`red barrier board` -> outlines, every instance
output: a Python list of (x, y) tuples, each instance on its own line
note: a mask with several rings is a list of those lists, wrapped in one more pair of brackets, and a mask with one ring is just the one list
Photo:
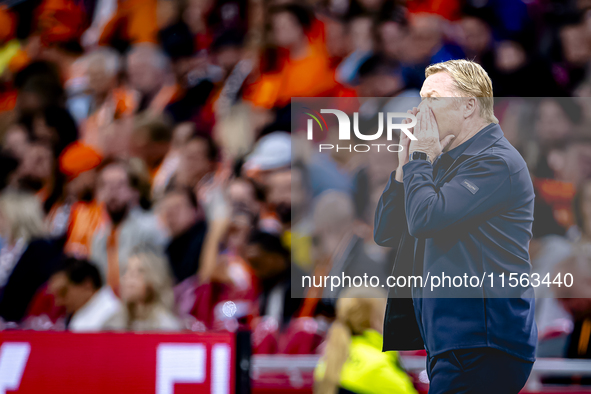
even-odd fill
[(230, 333), (145, 334), (133, 333), (112, 333), (78, 334), (59, 332), (3, 331), (0, 335), (0, 393), (37, 394), (43, 393), (128, 394), (175, 394), (196, 393), (233, 394), (235, 381), (235, 336)]

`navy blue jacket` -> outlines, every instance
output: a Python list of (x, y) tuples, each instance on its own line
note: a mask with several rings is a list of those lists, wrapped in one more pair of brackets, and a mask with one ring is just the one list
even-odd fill
[[(508, 284), (509, 273), (529, 274), (531, 267), (528, 250), (533, 220), (534, 193), (531, 179), (525, 162), (504, 136), (499, 125), (489, 124), (466, 142), (442, 155), (432, 164), (423, 160), (412, 161), (405, 165), (403, 183), (397, 182), (393, 173), (379, 201), (375, 215), (374, 238), (379, 245), (398, 248), (392, 276), (427, 275), (469, 276), (487, 277), (483, 287), (452, 289), (446, 282), (446, 288), (402, 287), (390, 288), (384, 326), (384, 350), (412, 350), (425, 348), (431, 357), (452, 349), (490, 347), (499, 349), (523, 359), (534, 360), (537, 340), (537, 329), (534, 319), (534, 294), (531, 286), (510, 288)], [(500, 273), (505, 273), (505, 287), (501, 288)], [(490, 287), (490, 273), (494, 275), (494, 285)]]

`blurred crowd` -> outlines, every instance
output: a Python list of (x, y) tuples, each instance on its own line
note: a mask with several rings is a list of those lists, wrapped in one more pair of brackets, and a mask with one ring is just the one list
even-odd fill
[[(291, 132), (290, 105), (292, 97), (360, 97), (417, 98), (427, 64), (463, 57), (480, 62), (493, 80), (495, 97), (532, 97), (499, 101), (495, 111), (507, 136), (530, 165), (537, 195), (531, 263), (538, 272), (577, 272), (577, 285), (540, 300), (537, 312), (542, 340), (565, 336), (569, 349), (554, 356), (591, 357), (591, 131), (591, 101), (582, 98), (591, 94), (591, 3), (586, 1), (518, 0), (325, 0), (302, 2), (277, 0), (10, 0), (0, 3), (0, 315), (2, 328), (85, 331), (110, 330), (233, 330), (251, 328), (254, 353), (315, 353), (367, 332), (366, 345), (375, 350), (381, 346), (373, 309), (384, 305), (334, 302), (337, 295), (307, 288), (301, 298), (292, 297), (291, 276), (305, 273), (323, 276), (334, 269), (389, 275), (395, 251), (376, 246), (372, 238), (374, 206), (397, 162), (396, 154), (385, 152), (365, 156), (348, 151), (320, 154), (300, 147), (306, 141)], [(332, 339), (322, 345), (334, 321)], [(405, 379), (393, 372), (392, 379)]]

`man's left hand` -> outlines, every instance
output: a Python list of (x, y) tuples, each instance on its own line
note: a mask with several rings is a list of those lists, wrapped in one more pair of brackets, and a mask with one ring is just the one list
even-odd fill
[(432, 111), (428, 106), (424, 105), (419, 111), (417, 117), (417, 124), (414, 129), (414, 134), (418, 140), (410, 142), (409, 154), (411, 154), (415, 151), (423, 152), (427, 154), (432, 163), (442, 152), (444, 147), (445, 147), (453, 140), (454, 136), (450, 135), (440, 141), (438, 126)]

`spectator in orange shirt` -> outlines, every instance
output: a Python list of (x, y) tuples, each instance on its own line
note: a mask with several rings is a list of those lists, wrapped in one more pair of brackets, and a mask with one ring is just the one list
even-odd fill
[(64, 247), (66, 253), (82, 257), (89, 257), (92, 239), (96, 230), (104, 223), (104, 213), (101, 204), (95, 200), (95, 187), (97, 176), (97, 169), (103, 158), (90, 147), (79, 142), (75, 142), (66, 148), (59, 159), (60, 171), (70, 179), (66, 185), (66, 199), (70, 202), (69, 215), (67, 223), (66, 241)]
[(139, 92), (140, 98), (136, 111), (141, 112), (147, 110), (152, 113), (157, 114), (162, 113), (166, 106), (177, 99), (180, 92), (180, 87), (175, 83), (175, 79), (172, 72), (170, 60), (164, 52), (157, 46), (150, 44), (140, 44), (133, 47), (127, 55), (127, 74), (130, 87)]
[(157, 42), (157, 35), (158, 27), (157, 18), (158, 0), (118, 0), (117, 9), (116, 13), (104, 26), (98, 42), (99, 45), (114, 44), (118, 44), (122, 45), (148, 42), (153, 43)]
[(86, 64), (86, 76), (91, 100), (88, 118), (82, 124), (82, 141), (101, 154), (107, 148), (105, 140), (110, 127), (118, 120), (129, 116), (134, 112), (137, 105), (137, 95), (124, 87), (118, 87), (118, 76), (121, 60), (119, 54), (111, 48), (101, 48), (87, 55), (83, 60)]
[(180, 155), (175, 151), (171, 151), (172, 131), (171, 127), (163, 120), (159, 118), (145, 117), (146, 118), (137, 120), (131, 137), (130, 154), (143, 160), (147, 167), (151, 178), (152, 198), (157, 201), (163, 194), (173, 175), (177, 170), (180, 160)]
[(245, 95), (246, 100), (252, 101), (255, 105), (267, 108), (282, 107), (290, 103), (292, 97), (326, 96), (341, 95), (342, 90), (340, 86), (335, 80), (334, 70), (330, 68), (330, 59), (323, 45), (319, 45), (318, 40), (312, 41), (309, 35), (314, 19), (313, 15), (304, 7), (294, 4), (285, 4), (271, 10), (272, 38), (280, 53), (277, 70), (265, 72), (250, 88)]

